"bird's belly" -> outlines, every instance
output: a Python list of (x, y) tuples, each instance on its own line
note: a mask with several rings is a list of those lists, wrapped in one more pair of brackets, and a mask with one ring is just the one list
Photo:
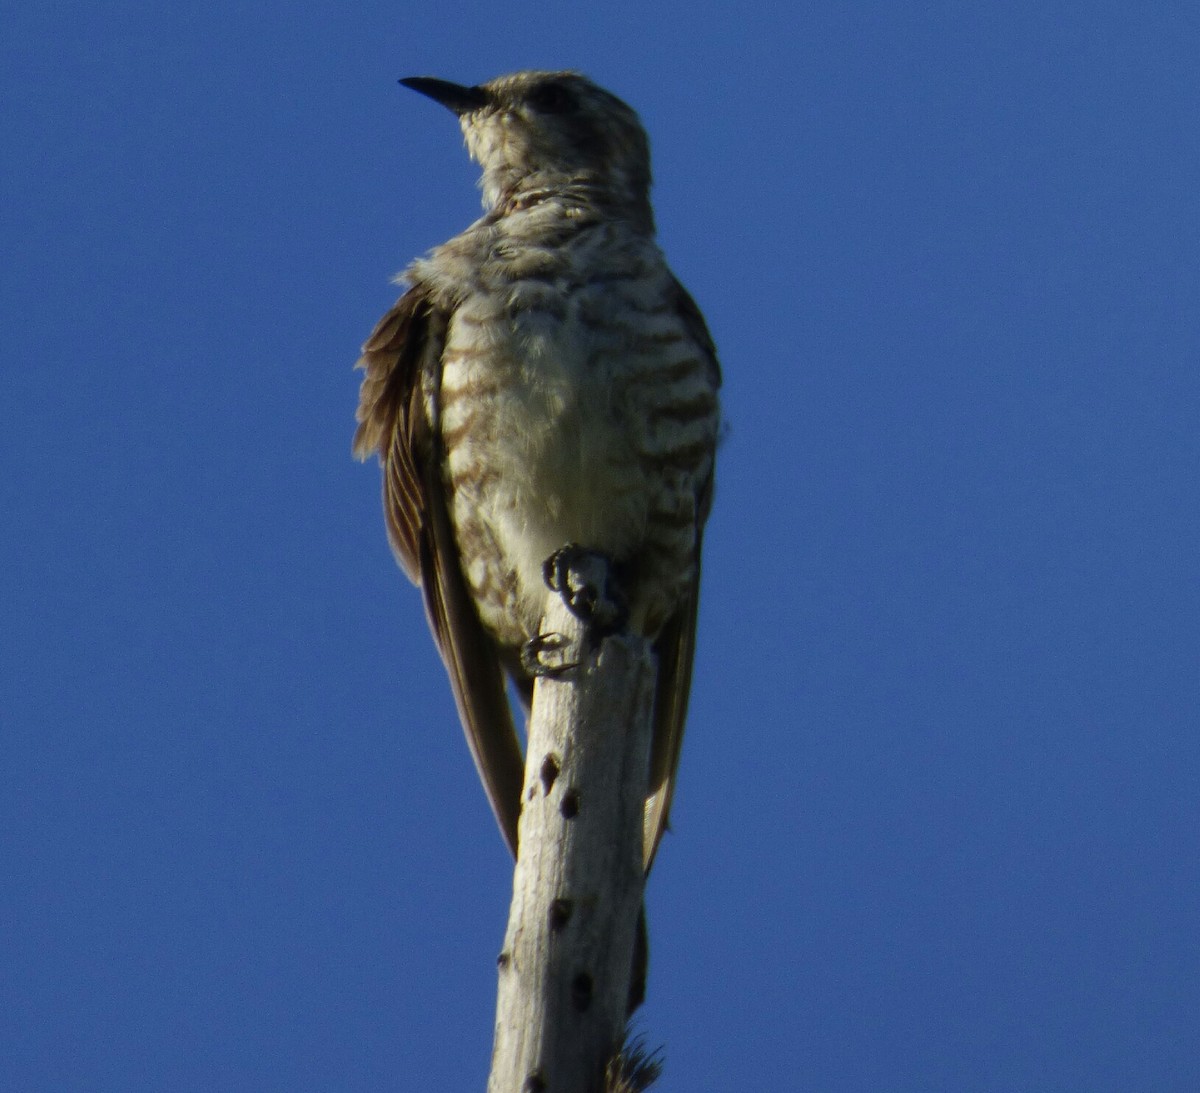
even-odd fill
[(455, 337), (452, 330), (444, 358), (441, 425), (452, 497), (451, 512), (465, 575), (485, 624), (503, 644), (518, 645), (536, 633), (548, 593), (542, 577), (542, 564), (558, 548), (570, 542), (600, 550), (619, 562), (637, 551), (644, 539), (653, 488), (643, 474), (629, 425), (614, 403), (611, 376), (588, 357), (585, 340), (569, 336), (480, 346), (476, 340)]

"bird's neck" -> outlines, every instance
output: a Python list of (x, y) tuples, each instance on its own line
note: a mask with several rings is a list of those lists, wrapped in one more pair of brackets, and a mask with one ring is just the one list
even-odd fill
[(488, 219), (500, 220), (546, 204), (553, 204), (568, 217), (590, 220), (600, 217), (626, 220), (639, 231), (652, 236), (654, 232), (653, 214), (645, 187), (627, 186), (623, 180), (586, 171), (571, 174), (549, 171), (540, 171), (518, 177), (483, 177), (484, 205), (489, 210)]

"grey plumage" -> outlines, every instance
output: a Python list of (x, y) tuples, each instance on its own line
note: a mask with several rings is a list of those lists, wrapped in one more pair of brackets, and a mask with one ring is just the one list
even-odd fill
[(648, 143), (635, 113), (621, 101), (576, 73), (522, 72), (470, 88), (425, 78), (403, 81), (457, 113), (471, 154), (482, 166), (485, 216), (405, 271), (410, 288), (365, 343), (355, 452), (361, 459), (377, 452), (384, 468), (384, 503), (390, 541), (404, 570), (423, 590), (432, 631), (445, 662), (471, 749), (504, 836), (515, 854), (523, 763), (503, 684), (507, 673), (527, 703), (533, 683), (519, 666), (519, 649), (536, 634), (546, 594), (541, 563), (567, 542), (602, 551), (612, 559), (631, 606), (630, 627), (654, 640), (659, 662), (650, 797), (647, 802), (645, 852), (648, 867), (665, 827), (684, 726), (695, 637), (701, 533), (711, 502), (720, 377), (714, 347), (697, 307), (669, 270), (654, 240)]

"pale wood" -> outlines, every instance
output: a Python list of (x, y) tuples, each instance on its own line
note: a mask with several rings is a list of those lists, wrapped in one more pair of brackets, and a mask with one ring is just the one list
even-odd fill
[(581, 649), (582, 627), (554, 593), (549, 594), (541, 633), (565, 635), (564, 661), (582, 660), (582, 665), (562, 678), (539, 678), (535, 687), (529, 734), (513, 896), (499, 970), (498, 1006), (489, 1093), (591, 1093), (602, 1088), (605, 1064), (621, 1045), (625, 1027), (634, 945), (645, 880), (643, 857), (643, 812), (648, 786), (655, 662), (647, 641), (625, 633), (605, 639), (598, 652)]

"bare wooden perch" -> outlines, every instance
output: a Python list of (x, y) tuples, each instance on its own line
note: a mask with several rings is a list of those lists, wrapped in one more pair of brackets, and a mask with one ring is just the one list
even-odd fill
[(604, 1088), (606, 1065), (621, 1046), (624, 1035), (637, 924), (644, 890), (643, 813), (647, 790), (655, 666), (648, 642), (624, 633), (607, 638), (597, 651), (584, 648), (583, 628), (556, 593), (549, 594), (541, 633), (563, 635), (562, 658), (581, 664), (559, 678), (541, 678), (536, 682), (529, 734), (513, 896), (499, 970), (498, 1006), (489, 1093), (593, 1093)]

